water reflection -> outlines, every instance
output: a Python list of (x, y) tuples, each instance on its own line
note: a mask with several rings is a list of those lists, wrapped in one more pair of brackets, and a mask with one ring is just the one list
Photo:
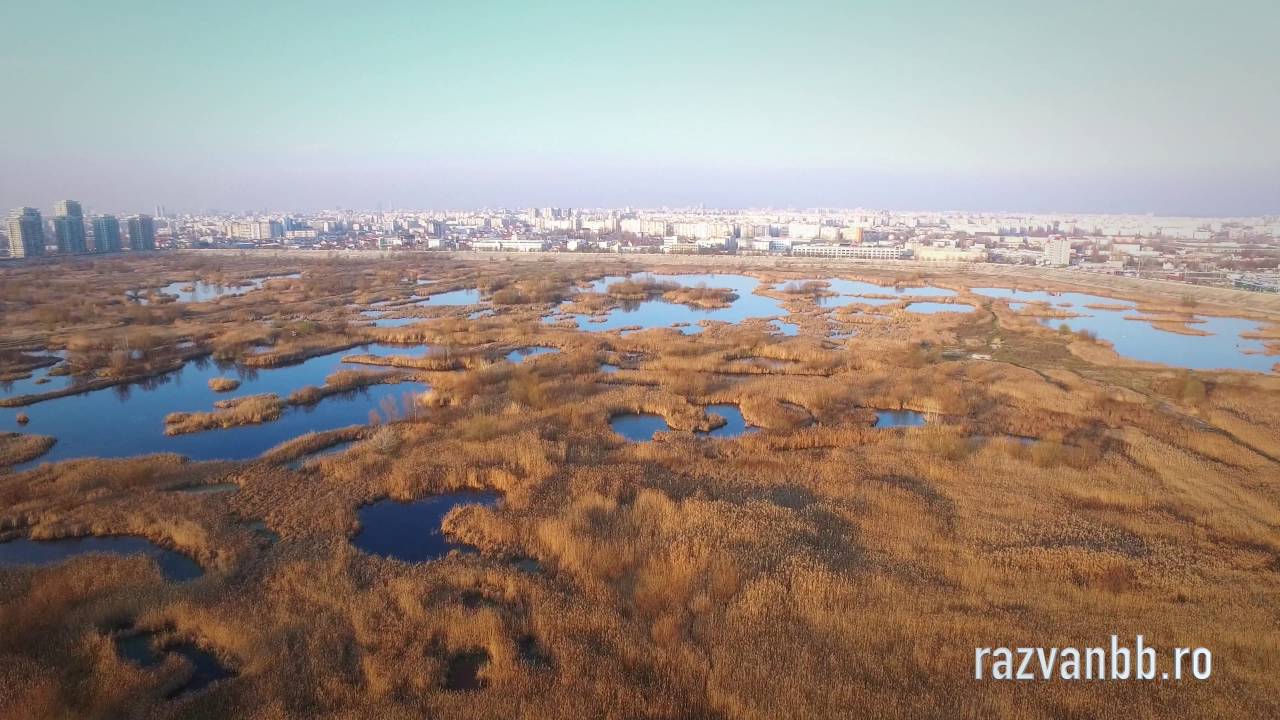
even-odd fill
[[(275, 279), (295, 279), (302, 276), (297, 273), (256, 277), (233, 283), (207, 282), (200, 280), (193, 281), (187, 280), (174, 282), (162, 287), (155, 288), (153, 292), (174, 297), (176, 303), (206, 302), (225, 296), (237, 296), (259, 289), (269, 281)], [(144, 304), (148, 302), (145, 297), (139, 297), (138, 302)], [(134, 295), (145, 294), (146, 291), (133, 291)]]
[[(880, 306), (898, 302), (905, 299), (936, 297), (953, 297), (957, 295), (956, 291), (932, 286), (921, 286), (917, 287), (892, 285), (884, 286), (873, 283), (836, 278), (826, 280), (826, 290), (836, 295), (816, 296), (817, 303), (824, 306), (839, 307), (855, 304), (862, 304)], [(821, 280), (810, 279), (780, 283), (774, 288), (781, 292), (805, 290), (806, 284), (824, 282)], [(868, 296), (890, 296), (888, 297), (866, 297)]]
[[(228, 374), (227, 366), (196, 360), (176, 371), (135, 383), (45, 401), (23, 408), (0, 409), (0, 430), (18, 431), (17, 414), (24, 411), (31, 419), (26, 431), (56, 436), (57, 442), (49, 453), (20, 467), (77, 457), (121, 457), (160, 452), (175, 452), (197, 460), (252, 458), (279, 443), (307, 433), (367, 423), (370, 411), (425, 388), (421, 383), (377, 385), (328, 397), (315, 405), (287, 409), (279, 420), (267, 423), (174, 436), (164, 436), (164, 416), (173, 411), (210, 411), (214, 402), (229, 396), (209, 389), (208, 379)], [(346, 354), (369, 354), (381, 357), (405, 353), (406, 346), (373, 344), (316, 357), (292, 366), (264, 370), (231, 365), (242, 384), (232, 396), (274, 393), (285, 399), (291, 392), (308, 385), (323, 385), (327, 375), (341, 369), (364, 369), (368, 367), (341, 362)]]
[(697, 324), (703, 320), (738, 323), (747, 318), (764, 318), (787, 315), (787, 311), (775, 299), (753, 294), (760, 281), (748, 276), (729, 274), (699, 274), (661, 275), (642, 274), (629, 276), (609, 276), (596, 281), (591, 286), (591, 292), (606, 293), (609, 286), (627, 279), (674, 283), (687, 287), (727, 288), (738, 296), (725, 308), (703, 309), (657, 299), (638, 301), (627, 301), (607, 313), (602, 322), (595, 322), (596, 318), (584, 315), (561, 315), (548, 318), (546, 322), (555, 322), (565, 318), (572, 319), (580, 330), (603, 332), (628, 327), (652, 328), (667, 327), (681, 323), (689, 324), (678, 329), (685, 334), (696, 334), (703, 329)]
[(1261, 330), (1261, 323), (1239, 318), (1203, 316), (1193, 327), (1210, 335), (1187, 335), (1161, 330), (1144, 321), (1124, 319), (1133, 312), (1131, 303), (1107, 297), (1080, 293), (1054, 293), (1043, 291), (1022, 291), (1005, 288), (972, 288), (975, 294), (1021, 303), (1045, 303), (1054, 308), (1066, 310), (1079, 315), (1071, 318), (1043, 318), (1039, 321), (1050, 328), (1065, 325), (1073, 331), (1088, 331), (1111, 343), (1119, 355), (1139, 360), (1195, 369), (1231, 369), (1267, 372), (1277, 363), (1278, 357), (1265, 355), (1266, 347), (1263, 341), (1241, 337), (1242, 333)]
[(665, 431), (670, 429), (664, 418), (660, 415), (647, 413), (614, 415), (610, 420), (610, 425), (614, 432), (633, 442), (646, 442), (652, 440), (656, 432)]
[(358, 509), (361, 531), (352, 538), (352, 543), (363, 552), (410, 562), (424, 562), (442, 557), (452, 550), (466, 552), (475, 550), (471, 546), (451, 541), (441, 527), (445, 516), (456, 507), (469, 504), (492, 506), (497, 504), (501, 496), (494, 492), (457, 492), (430, 496), (410, 502), (401, 502), (389, 499), (381, 500)]
[(475, 289), (460, 289), (431, 295), (420, 301), (413, 303), (417, 306), (460, 306), (477, 304), (481, 302), (481, 293)]
[(725, 424), (710, 431), (697, 433), (701, 435), (714, 438), (732, 438), (758, 431), (758, 428), (749, 426), (745, 420), (738, 405), (734, 404), (714, 404), (706, 407), (707, 412), (720, 416), (726, 420)]
[(152, 558), (160, 568), (163, 577), (170, 581), (185, 581), (201, 576), (203, 572), (199, 565), (185, 555), (156, 545), (146, 538), (128, 535), (113, 535), (109, 536), (87, 536), (42, 540), (20, 538), (0, 543), (0, 566), (45, 566), (57, 564), (76, 556), (93, 554), (127, 556), (142, 555)]
[(876, 415), (876, 421), (873, 426), (877, 428), (913, 427), (925, 426), (927, 417), (922, 413), (910, 410), (877, 410)]
[(515, 349), (505, 355), (505, 359), (510, 362), (519, 363), (526, 359), (543, 355), (556, 353), (560, 351), (556, 348), (537, 346), (530, 346)]
[(772, 320), (771, 325), (781, 334), (785, 336), (798, 336), (801, 327), (798, 324), (785, 322), (778, 320)]

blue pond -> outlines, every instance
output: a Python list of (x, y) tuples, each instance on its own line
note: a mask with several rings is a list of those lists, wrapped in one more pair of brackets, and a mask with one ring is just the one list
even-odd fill
[[(346, 354), (402, 355), (408, 346), (376, 344), (319, 356), (292, 366), (259, 370), (234, 365), (231, 372), (206, 358), (190, 361), (181, 369), (146, 381), (48, 400), (22, 408), (0, 409), (0, 429), (56, 436), (57, 442), (47, 454), (18, 468), (29, 467), (39, 463), (79, 457), (120, 457), (163, 452), (178, 453), (197, 460), (251, 458), (284, 441), (307, 433), (367, 423), (370, 410), (378, 409), (384, 398), (400, 401), (405, 394), (423, 390), (421, 383), (376, 385), (346, 394), (330, 396), (316, 405), (290, 408), (275, 422), (175, 436), (164, 436), (164, 416), (173, 411), (210, 411), (215, 400), (271, 392), (286, 398), (292, 391), (310, 385), (323, 385), (326, 376), (339, 369), (369, 368), (340, 361)], [(243, 382), (235, 393), (214, 393), (206, 384), (210, 378), (233, 374)], [(30, 424), (20, 427), (15, 418), (22, 411), (30, 417)]]
[[(867, 282), (842, 279), (826, 279), (828, 291), (839, 294), (834, 296), (824, 296), (816, 299), (821, 306), (840, 307), (853, 304), (882, 305), (898, 302), (903, 299), (937, 297), (953, 297), (958, 293), (948, 289), (930, 286), (914, 287), (882, 286)], [(801, 280), (777, 284), (774, 289), (782, 291), (792, 284), (798, 285), (812, 281)], [(865, 297), (867, 296), (891, 296), (889, 297)]]
[(430, 295), (423, 300), (414, 303), (415, 306), (460, 306), (477, 304), (481, 302), (480, 291), (473, 289), (462, 289)]
[(544, 347), (538, 346), (530, 346), (516, 349), (506, 354), (505, 359), (510, 362), (519, 363), (526, 359), (543, 355), (552, 354), (559, 352), (557, 348)]
[(27, 565), (42, 566), (53, 565), (79, 555), (102, 554), (123, 556), (144, 555), (152, 558), (160, 568), (163, 577), (171, 581), (184, 581), (194, 579), (204, 573), (199, 565), (183, 554), (157, 546), (149, 540), (138, 536), (117, 535), (113, 536), (87, 536), (46, 540), (33, 540), (29, 538), (22, 538), (0, 543), (0, 566), (16, 566)]
[(400, 327), (428, 321), (430, 318), (416, 317), (402, 317), (400, 318), (393, 318), (377, 319), (373, 321), (372, 326), (380, 328), (396, 327)]
[(707, 412), (723, 417), (727, 421), (724, 425), (699, 435), (715, 438), (732, 438), (740, 436), (746, 433), (755, 432), (758, 428), (748, 426), (737, 404), (714, 404), (706, 407)]
[[(32, 370), (30, 376), (25, 379), (0, 381), (0, 397), (6, 398), (32, 394), (38, 394), (71, 387), (77, 380), (71, 375), (50, 375), (51, 371), (61, 364), (56, 364)], [(60, 351), (59, 356), (66, 355)]]
[(670, 429), (664, 418), (660, 415), (648, 413), (632, 414), (616, 415), (610, 419), (610, 425), (613, 431), (631, 441), (638, 442), (646, 442), (651, 440), (657, 432), (665, 431)]
[(926, 416), (922, 413), (909, 410), (879, 410), (875, 412), (877, 417), (874, 427), (879, 428), (908, 427), (917, 427), (926, 425)]
[(771, 325), (776, 328), (779, 333), (785, 336), (798, 336), (801, 327), (798, 324), (785, 322), (778, 320), (771, 321)]
[(445, 556), (452, 550), (469, 551), (471, 546), (450, 541), (441, 529), (442, 520), (455, 507), (470, 504), (493, 506), (500, 500), (500, 494), (493, 492), (458, 492), (431, 496), (405, 503), (389, 499), (381, 500), (360, 508), (357, 513), (361, 527), (360, 532), (352, 538), (352, 543), (363, 552), (410, 562), (424, 562)]
[[(1280, 358), (1263, 354), (1265, 346), (1262, 341), (1243, 338), (1240, 334), (1260, 329), (1259, 322), (1236, 318), (1203, 316), (1204, 321), (1190, 326), (1211, 335), (1195, 336), (1163, 331), (1146, 322), (1125, 319), (1125, 315), (1133, 315), (1130, 302), (1107, 297), (1077, 293), (1053, 293), (1042, 291), (1018, 291), (1006, 288), (974, 288), (973, 293), (1018, 303), (1043, 302), (1055, 308), (1077, 313), (1079, 317), (1042, 319), (1041, 324), (1055, 328), (1065, 323), (1072, 331), (1086, 330), (1111, 343), (1120, 355), (1139, 360), (1195, 369), (1231, 369), (1268, 372)], [(1115, 310), (1085, 307), (1089, 305), (1125, 305), (1128, 309)]]
[[(760, 282), (749, 276), (726, 274), (649, 275), (641, 273), (630, 278), (677, 283), (686, 287), (729, 288), (739, 296), (727, 308), (701, 309), (657, 299), (627, 304), (609, 311), (603, 322), (592, 322), (590, 316), (568, 316), (575, 320), (579, 329), (595, 332), (602, 332), (633, 326), (645, 329), (667, 327), (680, 323), (687, 323), (680, 331), (686, 334), (695, 334), (703, 329), (697, 324), (703, 320), (737, 323), (748, 318), (764, 318), (787, 315), (786, 310), (775, 299), (753, 294)], [(593, 292), (605, 293), (610, 285), (625, 280), (629, 276), (609, 276), (594, 282), (590, 288)], [(547, 322), (554, 322), (558, 318), (549, 318)]]
[[(240, 295), (260, 288), (268, 281), (274, 279), (291, 279), (300, 277), (300, 274), (291, 274), (275, 276), (266, 276), (247, 279), (243, 285), (237, 285), (213, 283), (207, 283), (203, 281), (180, 281), (155, 289), (159, 293), (176, 297), (178, 303), (205, 302), (214, 300), (220, 297)], [(187, 291), (188, 286), (193, 289)]]

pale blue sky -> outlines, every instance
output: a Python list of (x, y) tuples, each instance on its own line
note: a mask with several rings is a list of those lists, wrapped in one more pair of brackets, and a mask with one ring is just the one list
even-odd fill
[(0, 13), (6, 109), (0, 116), (0, 204), (48, 206), (59, 197), (79, 198), (95, 209), (210, 208), (428, 207), (553, 205), (869, 206), (895, 208), (1115, 211), (1212, 214), (1280, 212), (1280, 3), (1247, 1), (1005, 2), (491, 2), (178, 2), (11, 2)]

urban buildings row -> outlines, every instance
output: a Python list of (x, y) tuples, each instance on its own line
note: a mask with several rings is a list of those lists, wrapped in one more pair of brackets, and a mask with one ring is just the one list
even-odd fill
[(128, 219), (127, 225), (109, 215), (98, 216), (86, 227), (79, 203), (67, 201), (55, 205), (53, 222), (45, 224), (36, 210), (21, 207), (10, 216), (10, 257), (38, 254), (47, 244), (64, 253), (156, 248), (287, 248), (313, 250), (438, 250), (738, 254), (768, 254), (856, 261), (978, 262), (1045, 265), (1101, 273), (1137, 275), (1262, 290), (1280, 290), (1280, 217), (1219, 219), (1142, 216), (1043, 214), (918, 213), (855, 209), (763, 210), (684, 209), (570, 209), (554, 208), (429, 211), (329, 211), (305, 214), (204, 212), (169, 216), (159, 207), (155, 222), (147, 215)]
[[(16, 208), (9, 213), (7, 227), (7, 242), (8, 256), (13, 258), (40, 257), (50, 252), (49, 240), (51, 236), (58, 254), (108, 253), (121, 251), (124, 247), (121, 222), (115, 215), (99, 215), (92, 218), (88, 227), (80, 202), (72, 200), (62, 200), (55, 204), (51, 225), (52, 233), (46, 232), (47, 226), (39, 210), (28, 207)], [(135, 215), (126, 219), (128, 246), (133, 251), (153, 250), (157, 247), (154, 219), (147, 215)]]

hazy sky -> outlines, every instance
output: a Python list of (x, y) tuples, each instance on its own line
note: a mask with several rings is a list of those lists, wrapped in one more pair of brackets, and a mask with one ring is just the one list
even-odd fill
[(188, 2), (10, 0), (0, 12), (4, 110), (0, 115), (0, 207), (32, 205), (47, 209), (60, 197), (80, 198), (90, 209), (283, 209), (561, 205), (870, 206), (892, 208), (1118, 211), (1220, 215), (1280, 212), (1280, 2), (1150, 0), (985, 2), (645, 1), (286, 2), (279, 0)]

